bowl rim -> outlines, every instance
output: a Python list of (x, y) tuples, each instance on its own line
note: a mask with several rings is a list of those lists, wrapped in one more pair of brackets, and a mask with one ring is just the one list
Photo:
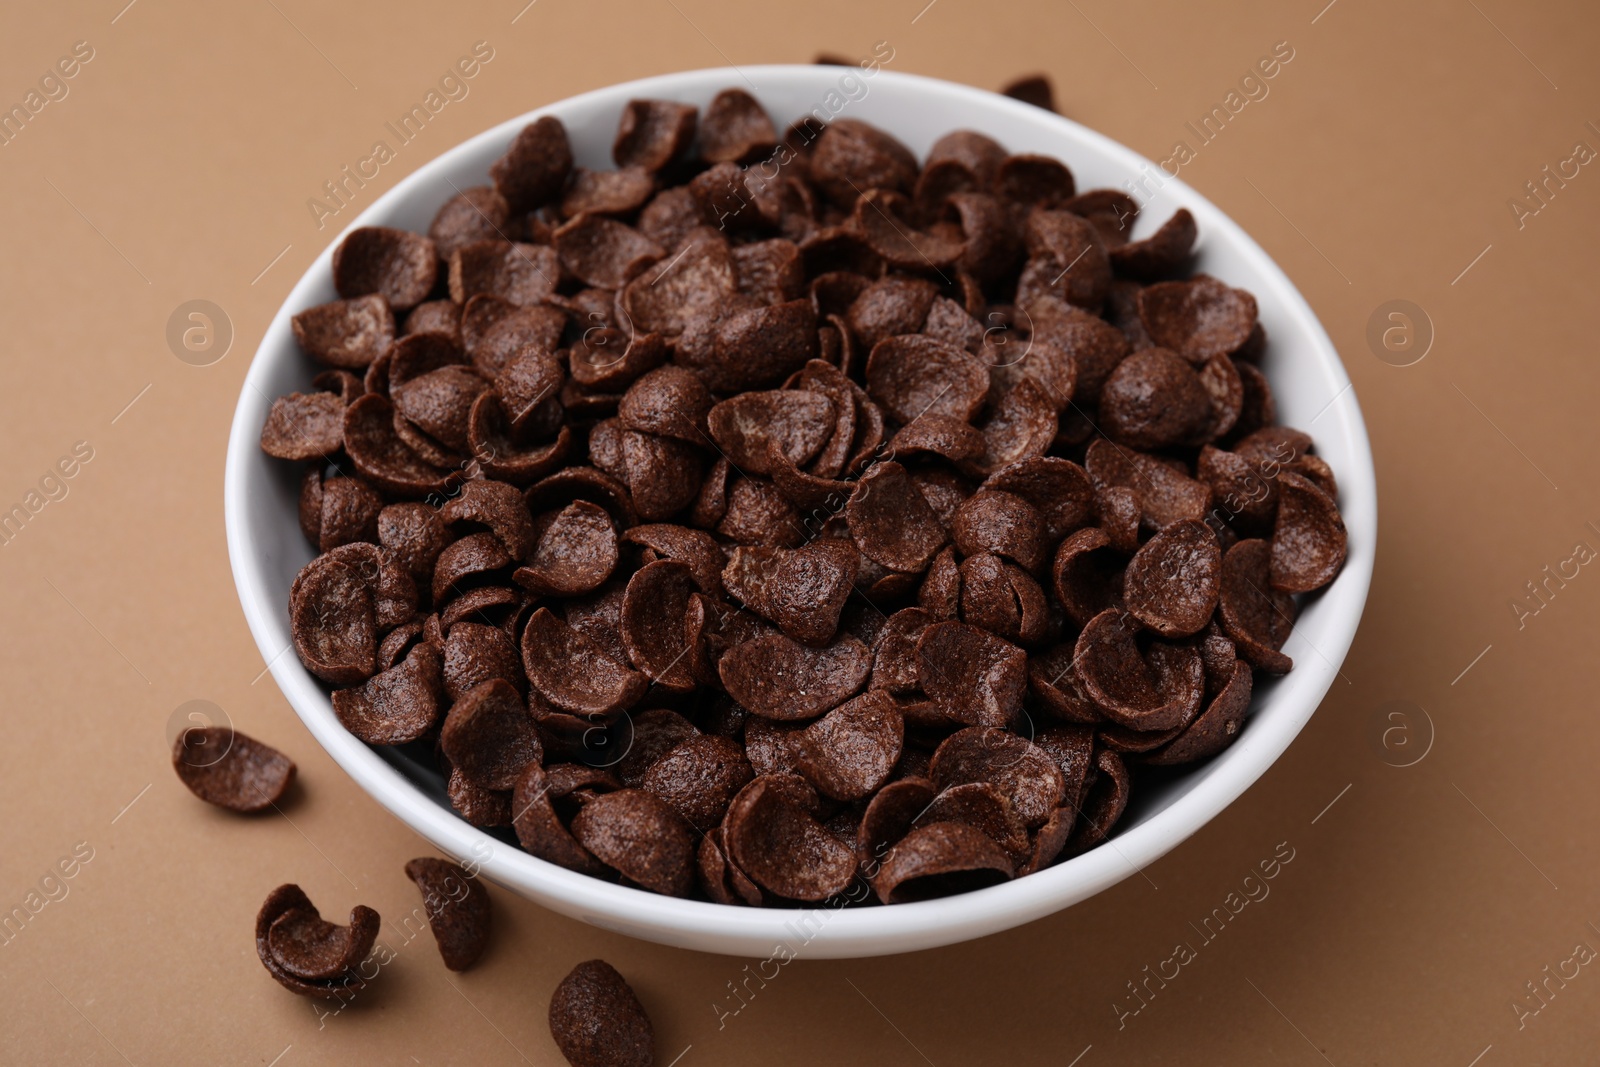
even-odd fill
[[(1238, 224), (1178, 177), (1166, 176), (1161, 189), (1195, 214), (1203, 232), (1252, 263), (1273, 290), (1268, 298), (1304, 326), (1321, 369), (1339, 389), (1317, 420), (1334, 417), (1354, 463), (1338, 471), (1351, 549), (1337, 582), (1345, 624), (1295, 668), (1313, 676), (1289, 707), (1254, 708), (1248, 728), (1172, 803), (1098, 847), (1035, 874), (957, 896), (887, 907), (772, 909), (739, 907), (667, 897), (585, 876), (539, 859), (478, 829), (430, 798), (374, 750), (346, 731), (334, 715), (328, 695), (287, 646), (287, 611), (267, 579), (245, 509), (252, 482), (249, 471), (269, 398), (257, 384), (291, 335), (290, 317), (311, 303), (310, 292), (329, 276), (331, 255), (346, 234), (407, 200), (459, 157), (491, 144), (506, 144), (524, 125), (544, 115), (641, 96), (673, 98), (704, 89), (749, 83), (759, 96), (762, 79), (838, 79), (840, 68), (808, 65), (754, 65), (682, 71), (611, 85), (544, 105), (490, 127), (430, 158), (363, 209), (323, 249), (284, 298), (250, 361), (231, 427), (223, 483), (229, 561), (247, 623), (277, 685), (311, 733), (343, 770), (385, 808), (440, 849), (506, 888), (596, 926), (663, 943), (722, 953), (759, 956), (782, 942), (812, 958), (871, 956), (941, 946), (1014, 927), (1091, 897), (1152, 863), (1212, 820), (1267, 771), (1303, 728), (1331, 686), (1358, 628), (1375, 560), (1377, 493), (1370, 443), (1349, 376), (1319, 319), (1281, 268)], [(1158, 165), (1102, 133), (999, 94), (920, 75), (878, 69), (872, 80), (928, 95), (931, 106), (941, 97), (1054, 124), (1132, 175)]]

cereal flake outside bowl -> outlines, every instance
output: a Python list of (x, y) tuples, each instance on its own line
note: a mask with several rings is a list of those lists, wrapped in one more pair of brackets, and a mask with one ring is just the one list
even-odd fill
[(1376, 542), (1376, 485), (1369, 442), (1354, 391), (1330, 339), (1295, 286), (1258, 245), (1208, 200), (1126, 147), (1069, 120), (996, 94), (943, 81), (881, 70), (861, 79), (867, 93), (843, 94), (837, 66), (761, 66), (680, 72), (604, 88), (533, 110), (473, 137), (419, 168), (352, 220), (347, 229), (378, 224), (425, 232), (437, 208), (459, 189), (486, 183), (489, 166), (529, 121), (551, 114), (566, 124), (577, 165), (606, 169), (618, 117), (628, 100), (645, 96), (704, 106), (725, 87), (749, 89), (780, 127), (813, 110), (877, 124), (922, 157), (937, 138), (960, 127), (981, 130), (1013, 152), (1036, 152), (1061, 158), (1073, 171), (1081, 189), (1112, 187), (1143, 177), (1148, 192), (1133, 237), (1145, 237), (1180, 206), (1195, 215), (1200, 234), (1193, 268), (1255, 293), (1270, 344), (1262, 365), (1277, 399), (1279, 422), (1309, 431), (1337, 476), (1350, 549), (1341, 575), (1306, 602), (1284, 649), (1297, 663), (1290, 675), (1258, 681), (1250, 713), (1234, 745), (1174, 778), (1143, 784), (1109, 842), (1033, 875), (965, 894), (880, 908), (744, 908), (673, 898), (603, 881), (550, 864), (461, 819), (449, 808), (441, 775), (393, 751), (371, 748), (346, 731), (334, 715), (329, 695), (292, 652), (287, 606), (291, 581), (314, 554), (297, 525), (297, 469), (262, 453), (257, 440), (273, 398), (307, 386), (316, 369), (295, 343), (289, 320), (299, 311), (335, 298), (329, 264), (340, 233), (300, 278), (269, 326), (245, 377), (230, 436), (224, 487), (229, 555), (247, 622), (277, 684), (320, 745), (377, 801), (446, 854), (474, 864), (495, 884), (591, 925), (650, 941), (715, 953), (765, 958), (779, 947), (808, 958), (866, 957), (939, 947), (1010, 929), (1075, 904), (1143, 869), (1204, 826), (1263, 774), (1302, 729), (1333, 682), (1356, 632), (1370, 583)]

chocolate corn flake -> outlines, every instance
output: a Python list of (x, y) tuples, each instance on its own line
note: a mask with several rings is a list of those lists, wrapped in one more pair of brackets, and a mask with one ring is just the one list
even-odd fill
[(298, 885), (286, 884), (273, 889), (263, 904), (255, 920), (255, 938), (258, 955), (270, 975), (280, 984), (298, 995), (321, 999), (343, 998), (365, 987), (365, 981), (355, 970), (371, 951), (379, 929), (380, 917), (374, 910), (358, 904), (351, 912), (348, 927), (326, 922)]
[(296, 768), (291, 760), (276, 749), (225, 726), (187, 728), (175, 741), (172, 756), (174, 770), (192, 793), (206, 802), (235, 811), (250, 813), (275, 805), (283, 796), (294, 779)]
[(332, 269), (334, 285), (340, 296), (347, 300), (372, 294), (380, 295), (393, 311), (406, 310), (426, 300), (437, 279), (439, 256), (433, 241), (422, 235), (387, 227), (362, 227), (350, 232), (334, 251)]
[(649, 1067), (653, 1062), (653, 1030), (648, 1016), (627, 981), (610, 965), (599, 959), (578, 964), (558, 985), (549, 1004), (549, 1026), (553, 1039), (565, 1058), (576, 1067)]
[(420, 857), (407, 862), (405, 872), (422, 893), (424, 909), (442, 957), (448, 969), (458, 972), (468, 970), (478, 961), (487, 945), (492, 927), (492, 912), (489, 896), (481, 881), (457, 865), (436, 857)]

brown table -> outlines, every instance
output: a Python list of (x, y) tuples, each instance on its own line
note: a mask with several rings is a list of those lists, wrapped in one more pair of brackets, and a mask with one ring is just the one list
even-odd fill
[[(175, 0), (13, 7), (0, 37), (0, 103), (18, 102), (81, 41), (79, 56), (0, 151), (0, 277), (7, 358), (0, 362), (0, 512), (23, 503), (30, 518), (0, 546), (6, 743), (0, 751), (0, 911), (23, 904), (61, 860), (74, 872), (0, 947), (0, 1059), (21, 1063), (556, 1063), (544, 1015), (551, 986), (578, 960), (602, 955), (629, 975), (656, 1020), (659, 1063), (1047, 1064), (1589, 1063), (1600, 996), (1600, 881), (1595, 648), (1600, 572), (1574, 561), (1600, 550), (1595, 427), (1599, 169), (1565, 162), (1600, 147), (1595, 10), (1570, 0), (1532, 12), (1503, 0), (1424, 0), (1400, 10), (1363, 0), (1165, 4), (823, 1), (783, 12), (717, 0), (549, 0), (397, 6), (383, 17), (288, 0), (222, 6)], [(220, 489), (226, 432), (248, 358), (288, 287), (344, 220), (319, 230), (307, 203), (479, 40), (495, 57), (362, 192), (357, 207), (456, 141), (532, 106), (600, 85), (674, 69), (867, 53), (881, 39), (896, 49), (892, 67), (992, 87), (1023, 71), (1049, 71), (1065, 112), (1160, 160), (1182, 139), (1196, 152), (1181, 174), (1248, 228), (1295, 278), (1342, 350), (1369, 421), (1382, 489), (1382, 548), (1365, 622), (1337, 686), (1297, 743), (1242, 799), (1172, 855), (1089, 902), (1014, 932), (914, 957), (791, 964), (718, 1026), (744, 962), (629, 942), (497, 892), (499, 938), (477, 971), (449, 976), (426, 937), (399, 950), (365, 1004), (330, 1018), (275, 986), (258, 965), (247, 930), (267, 887), (294, 879), (332, 914), (359, 902), (400, 917), (419, 902), (400, 866), (428, 849), (325, 758), (274, 687), (241, 618), (225, 553)], [(207, 700), (299, 761), (305, 787), (284, 815), (242, 822), (194, 802), (168, 769), (165, 725), (187, 700)], [(166, 338), (173, 310), (199, 298), (222, 308), (233, 334), (225, 357), (204, 367), (177, 359)], [(1207, 144), (1189, 131), (1280, 41), (1295, 58)], [(1369, 347), (1369, 319), (1391, 300), (1411, 300), (1426, 359)], [(1211, 941), (1195, 930), (1284, 841), (1294, 859)], [(1129, 993), (1183, 941), (1199, 947), (1176, 978)]]

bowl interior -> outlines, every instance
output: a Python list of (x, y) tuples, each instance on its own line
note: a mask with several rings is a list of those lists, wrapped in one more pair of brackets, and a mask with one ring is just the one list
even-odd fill
[(1262, 367), (1273, 387), (1281, 422), (1310, 432), (1338, 478), (1349, 541), (1348, 564), (1332, 586), (1307, 601), (1285, 650), (1297, 663), (1291, 675), (1258, 683), (1251, 713), (1235, 745), (1203, 765), (1142, 786), (1112, 842), (1035, 875), (959, 897), (884, 908), (795, 911), (737, 908), (674, 899), (600, 882), (546, 863), (461, 820), (449, 809), (438, 772), (398, 752), (368, 748), (339, 726), (326, 693), (293, 654), (287, 620), (288, 591), (296, 574), (314, 555), (297, 524), (298, 469), (265, 456), (258, 447), (260, 428), (273, 398), (308, 386), (317, 369), (292, 339), (289, 316), (336, 297), (329, 273), (336, 235), (288, 296), (263, 339), (243, 386), (230, 440), (225, 489), (230, 556), (246, 618), (278, 684), (317, 739), (368, 792), (443, 851), (474, 862), (486, 877), (567, 914), (642, 938), (709, 951), (766, 956), (780, 940), (812, 957), (871, 955), (933, 947), (1004, 929), (1072, 904), (1132, 874), (1196, 831), (1265, 771), (1301, 729), (1332, 682), (1354, 635), (1369, 585), (1376, 537), (1376, 491), (1367, 437), (1350, 383), (1330, 340), (1292, 283), (1248, 236), (1203, 197), (1130, 150), (1073, 122), (994, 94), (917, 76), (832, 67), (777, 66), (685, 72), (603, 89), (545, 107), (491, 129), (421, 167), (348, 224), (387, 225), (425, 232), (439, 206), (459, 189), (487, 183), (487, 169), (527, 121), (551, 113), (566, 124), (578, 165), (608, 169), (613, 132), (625, 101), (645, 95), (704, 105), (722, 88), (743, 87), (755, 94), (780, 128), (802, 115), (857, 118), (883, 127), (922, 157), (938, 137), (958, 127), (981, 130), (1014, 151), (1058, 156), (1073, 170), (1080, 190), (1109, 186), (1130, 191), (1143, 206), (1135, 236), (1149, 234), (1180, 205), (1195, 214), (1200, 232), (1196, 268), (1256, 294), (1269, 343)]

